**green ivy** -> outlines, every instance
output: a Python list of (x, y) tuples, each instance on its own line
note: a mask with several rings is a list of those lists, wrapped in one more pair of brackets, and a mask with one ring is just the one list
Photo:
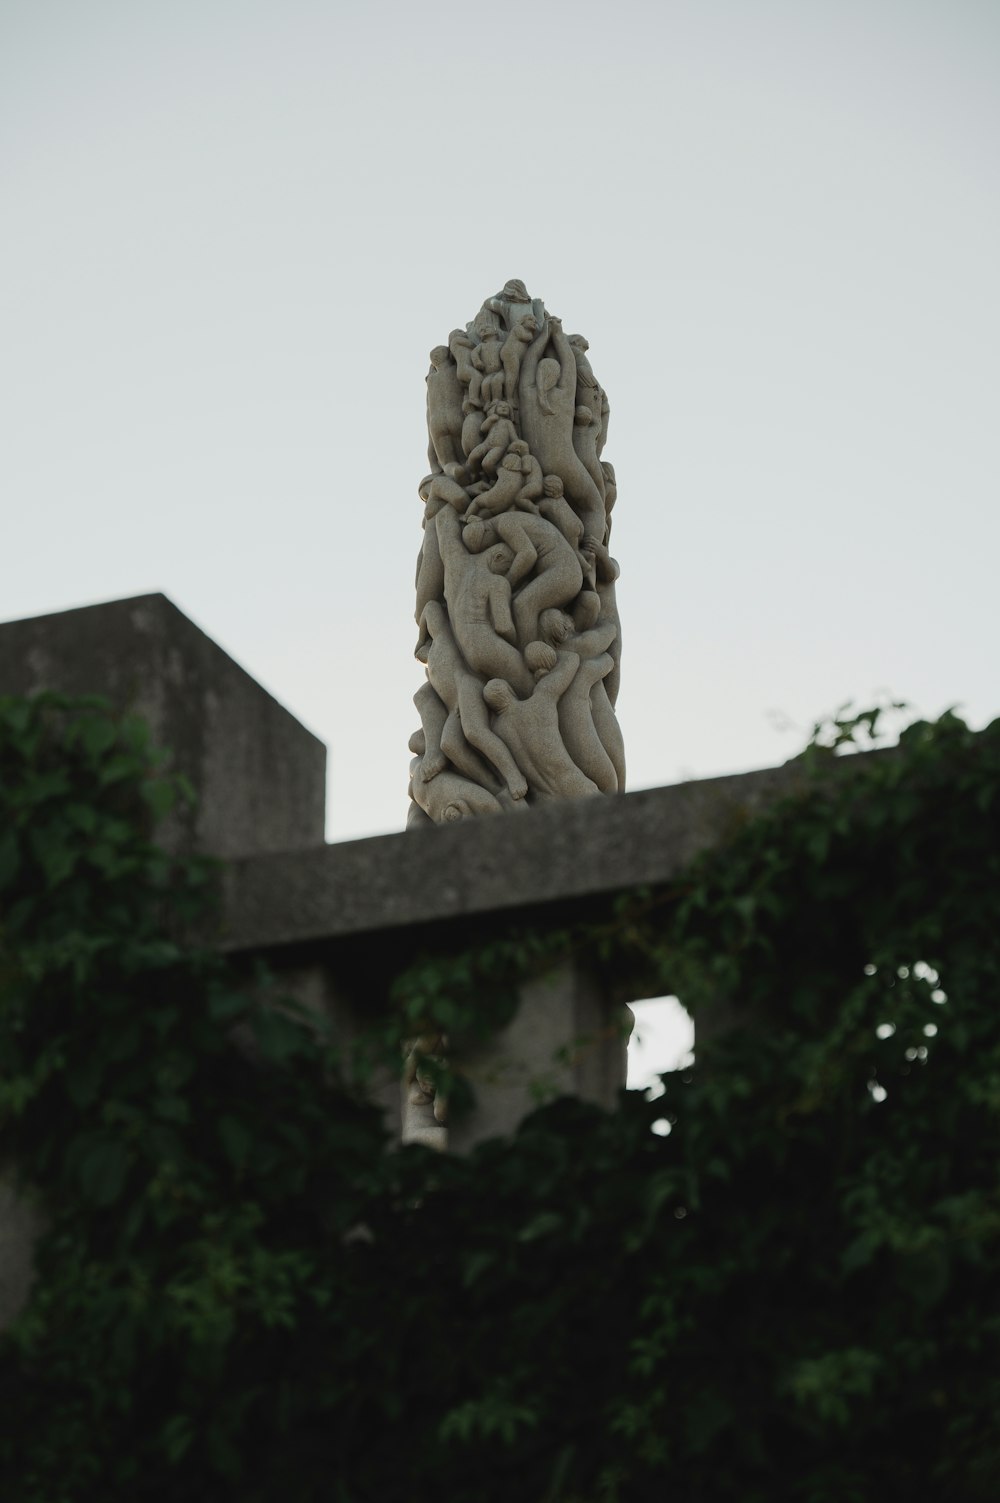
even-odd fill
[(214, 871), (202, 860), (168, 858), (151, 840), (153, 824), (184, 792), (150, 753), (142, 727), (99, 704), (46, 697), (0, 702), (0, 1152), (45, 1215), (31, 1302), (0, 1348), (0, 1494), (7, 1503), (266, 1503), (391, 1503), (442, 1495), (457, 1503), (506, 1503), (511, 1490), (538, 1503), (639, 1503), (671, 1494), (691, 1503), (881, 1503), (897, 1499), (993, 1500), (1000, 1468), (998, 1334), (1000, 994), (1000, 723), (974, 735), (953, 715), (907, 728), (898, 748), (859, 759), (841, 754), (878, 736), (879, 716), (843, 714), (813, 739), (798, 792), (661, 891), (632, 894), (586, 931), (505, 935), (467, 955), (426, 960), (400, 979), (380, 1048), (436, 1027), (458, 1038), (509, 1018), (519, 980), (573, 948), (619, 975), (653, 978), (700, 1016), (724, 1003), (736, 1025), (699, 1048), (696, 1068), (665, 1077), (659, 1098), (627, 1093), (610, 1115), (565, 1099), (534, 1113), (511, 1142), (486, 1143), (466, 1160), (387, 1146), (377, 1113), (350, 1095), (325, 1026), (182, 937), (210, 926)]

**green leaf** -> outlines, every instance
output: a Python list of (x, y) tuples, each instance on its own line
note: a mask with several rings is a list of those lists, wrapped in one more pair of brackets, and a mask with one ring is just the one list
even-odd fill
[(497, 1263), (497, 1254), (489, 1249), (480, 1249), (471, 1253), (464, 1262), (462, 1278), (464, 1287), (469, 1288), (475, 1283)]
[(16, 834), (13, 829), (8, 829), (0, 835), (0, 892), (11, 886), (18, 872), (20, 864), (19, 846)]
[(118, 1140), (107, 1135), (93, 1135), (81, 1157), (78, 1170), (79, 1179), (84, 1195), (94, 1204), (100, 1207), (108, 1207), (118, 1199), (124, 1186), (129, 1166), (129, 1155), (124, 1145)]
[(102, 1057), (95, 1049), (66, 1073), (66, 1087), (70, 1100), (79, 1108), (87, 1106), (96, 1098), (103, 1077), (104, 1066)]
[(261, 1007), (253, 1021), (254, 1034), (263, 1058), (280, 1065), (303, 1049), (306, 1039), (306, 1032), (300, 1024), (291, 1021), (280, 1012), (270, 1007)]
[(29, 839), (32, 852), (42, 868), (48, 883), (51, 887), (56, 887), (68, 877), (75, 867), (78, 859), (78, 852), (64, 842), (59, 833), (58, 826), (47, 825), (30, 831)]
[(163, 778), (145, 781), (141, 786), (141, 795), (153, 813), (154, 819), (158, 821), (166, 816), (176, 804), (176, 791), (173, 783)]
[(117, 737), (117, 729), (113, 722), (107, 717), (92, 715), (81, 719), (78, 723), (78, 733), (80, 742), (89, 757), (96, 760), (113, 745)]
[(253, 1001), (248, 992), (232, 991), (214, 991), (209, 997), (207, 1003), (208, 1016), (215, 1021), (226, 1022), (243, 1015), (252, 1007)]
[(562, 1216), (552, 1211), (542, 1211), (518, 1231), (518, 1240), (523, 1243), (529, 1243), (557, 1233), (563, 1230), (565, 1224)]
[(163, 1448), (168, 1462), (174, 1465), (180, 1462), (189, 1450), (197, 1434), (197, 1427), (189, 1416), (182, 1414), (172, 1416), (164, 1425), (161, 1434)]
[(220, 1140), (227, 1155), (235, 1167), (239, 1168), (245, 1163), (252, 1145), (252, 1137), (246, 1126), (233, 1116), (227, 1115), (220, 1118), (218, 1128)]

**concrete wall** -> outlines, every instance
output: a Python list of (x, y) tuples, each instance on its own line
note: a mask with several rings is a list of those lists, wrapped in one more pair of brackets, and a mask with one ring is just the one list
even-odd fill
[[(22, 694), (45, 688), (72, 693), (100, 693), (149, 721), (155, 743), (170, 747), (174, 766), (192, 780), (199, 806), (164, 831), (170, 844), (229, 858), (222, 877), (221, 929), (209, 937), (253, 978), (257, 960), (266, 959), (277, 987), (331, 1016), (346, 1048), (387, 1001), (393, 978), (423, 950), (461, 951), (519, 919), (559, 928), (606, 914), (618, 892), (670, 882), (701, 851), (727, 837), (744, 819), (793, 789), (802, 776), (795, 766), (624, 795), (548, 804), (518, 818), (483, 819), (328, 846), (323, 844), (325, 747), (162, 595), (150, 595), (0, 625), (0, 693)], [(569, 1093), (609, 1106), (626, 1077), (622, 1002), (639, 999), (570, 961), (525, 986), (521, 1009), (505, 1031), (457, 1063), (470, 1074), (480, 1103), (474, 1116), (451, 1127), (451, 1148), (462, 1151), (487, 1137), (510, 1132), (544, 1095)], [(40, 1211), (12, 1192), (10, 1179), (0, 1179), (0, 1329), (26, 1298)], [(400, 1083), (386, 1074), (373, 1085), (393, 1132), (401, 1129)]]
[(97, 693), (148, 721), (155, 745), (171, 749), (173, 766), (184, 772), (200, 794), (197, 809), (173, 814), (160, 835), (166, 845), (196, 849), (219, 856), (298, 849), (324, 842), (326, 747), (162, 594), (150, 594), (0, 625), (0, 693), (21, 695), (47, 689), (74, 694)]

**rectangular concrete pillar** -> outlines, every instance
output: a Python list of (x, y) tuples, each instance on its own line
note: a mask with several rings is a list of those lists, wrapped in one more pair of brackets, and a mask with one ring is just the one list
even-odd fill
[(524, 982), (519, 1009), (510, 1023), (481, 1047), (455, 1055), (454, 1063), (468, 1076), (477, 1100), (471, 1113), (448, 1123), (448, 1146), (452, 1151), (465, 1152), (483, 1140), (512, 1133), (530, 1112), (557, 1096), (568, 1095), (611, 1109), (626, 1079), (627, 1010), (611, 1001), (601, 980), (575, 960), (567, 960), (545, 975)]

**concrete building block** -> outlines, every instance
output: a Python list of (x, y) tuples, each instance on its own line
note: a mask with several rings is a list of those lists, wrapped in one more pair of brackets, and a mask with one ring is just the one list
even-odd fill
[(165, 845), (225, 857), (322, 845), (324, 837), (326, 746), (162, 594), (152, 594), (0, 624), (0, 694), (28, 694), (45, 689), (74, 694), (97, 693), (148, 721), (154, 744), (171, 750), (171, 767), (185, 774), (198, 792), (198, 808), (173, 813), (158, 835)]
[(301, 851), (249, 857), (232, 862), (224, 873), (222, 948), (235, 952), (316, 944), (345, 949), (378, 932), (378, 951), (396, 964), (432, 942), (464, 949), (502, 922), (518, 920), (562, 925), (595, 912), (618, 892), (672, 881), (699, 853), (722, 841), (752, 815), (801, 786), (801, 769), (793, 763), (785, 767), (684, 783), (602, 799), (554, 801), (517, 816), (467, 820)]

